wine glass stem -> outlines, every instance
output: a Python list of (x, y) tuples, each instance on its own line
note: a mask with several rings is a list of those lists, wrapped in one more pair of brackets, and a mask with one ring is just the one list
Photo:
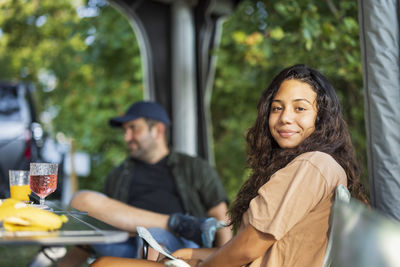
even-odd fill
[(44, 198), (40, 198), (40, 205), (44, 205), (45, 203), (45, 199)]

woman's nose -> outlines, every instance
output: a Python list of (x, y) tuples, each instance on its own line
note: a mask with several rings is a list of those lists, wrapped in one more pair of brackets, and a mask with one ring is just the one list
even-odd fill
[(293, 121), (293, 115), (294, 115), (292, 111), (289, 109), (285, 108), (282, 112), (280, 118), (281, 122), (285, 124), (288, 123), (292, 123)]

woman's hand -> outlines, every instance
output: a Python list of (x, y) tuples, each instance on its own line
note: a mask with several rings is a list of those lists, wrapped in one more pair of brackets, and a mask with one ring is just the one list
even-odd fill
[(175, 258), (187, 260), (188, 259), (192, 259), (193, 257), (193, 250), (195, 249), (189, 248), (183, 248), (178, 250), (171, 254), (175, 257)]
[(198, 259), (203, 260), (210, 256), (211, 254), (215, 252), (218, 248), (195, 248), (197, 249), (189, 248), (183, 248), (185, 249), (180, 249), (171, 254), (177, 258), (184, 259)]
[(184, 260), (179, 259), (175, 260), (168, 260), (163, 262), (165, 266), (170, 267), (188, 267), (186, 266), (194, 267), (198, 267), (199, 265), (202, 261), (198, 259), (194, 259)]
[(197, 259), (193, 259), (185, 261), (192, 267), (198, 267), (199, 265), (202, 261), (203, 260)]

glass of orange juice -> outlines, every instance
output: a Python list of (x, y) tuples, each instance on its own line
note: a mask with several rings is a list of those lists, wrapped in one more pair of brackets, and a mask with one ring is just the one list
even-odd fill
[(26, 202), (28, 203), (29, 201), (29, 195), (31, 191), (29, 184), (29, 171), (17, 170), (9, 170), (10, 192), (11, 198), (14, 199)]

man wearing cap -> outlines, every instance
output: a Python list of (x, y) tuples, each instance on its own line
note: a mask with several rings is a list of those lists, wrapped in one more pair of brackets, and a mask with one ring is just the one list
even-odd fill
[[(108, 175), (104, 187), (104, 192), (107, 196), (97, 193), (85, 191), (77, 193), (71, 202), (71, 206), (86, 211), (92, 216), (116, 227), (131, 232), (136, 232), (136, 226), (159, 229), (149, 229), (158, 241), (165, 244), (169, 250), (173, 250), (183, 247), (196, 247), (200, 245), (210, 248), (216, 229), (211, 229), (217, 221), (227, 221), (227, 199), (224, 189), (216, 172), (207, 162), (199, 158), (172, 151), (168, 149), (167, 132), (170, 121), (164, 108), (156, 103), (147, 101), (133, 103), (123, 116), (111, 119), (109, 124), (113, 127), (121, 127), (124, 131), (124, 138), (130, 153), (128, 158)], [(127, 249), (111, 245), (105, 246), (117, 248), (110, 256), (137, 257), (138, 251), (132, 251), (140, 246), (140, 240), (134, 238), (131, 243), (134, 249), (129, 245), (127, 254), (122, 250)], [(218, 231), (216, 235), (216, 245), (222, 245), (232, 237), (231, 231), (227, 227)], [(187, 216), (183, 214), (189, 214), (196, 217)], [(111, 254), (104, 251), (103, 255)], [(212, 216), (214, 219), (205, 219)]]

